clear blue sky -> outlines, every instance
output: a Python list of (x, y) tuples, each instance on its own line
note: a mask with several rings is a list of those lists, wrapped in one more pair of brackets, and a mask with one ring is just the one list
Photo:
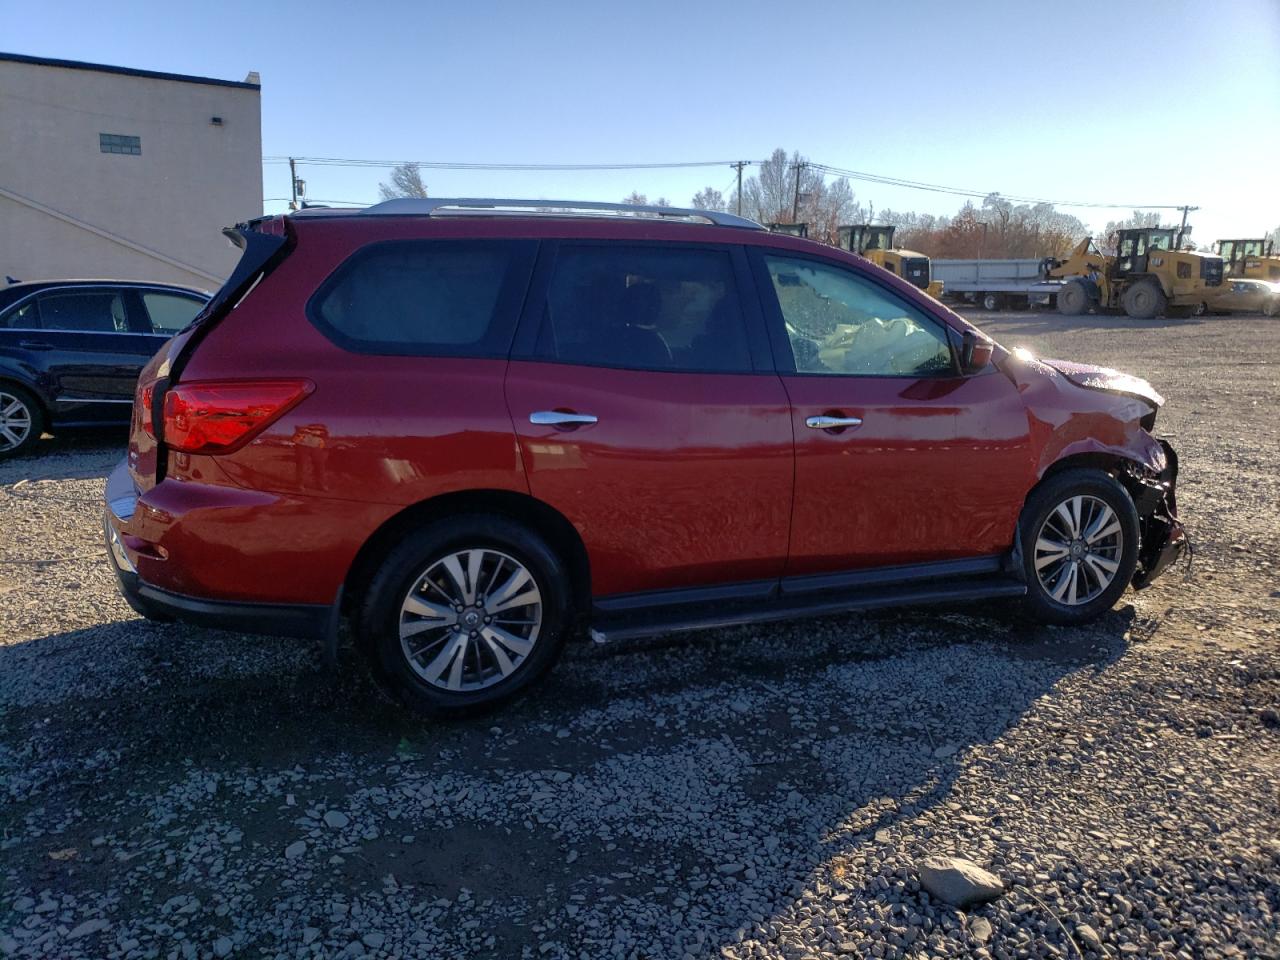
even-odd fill
[[(827, 164), (918, 180), (1031, 196), (1125, 203), (1199, 204), (1192, 217), (1197, 241), (1265, 232), (1280, 224), (1280, 0), (1162, 0), (1156, 3), (916, 2), (586, 2), (297, 3), (226, 0), (197, 4), (0, 1), (0, 50), (239, 80), (251, 69), (261, 72), (265, 155), (495, 162), (643, 162), (762, 158), (779, 145)], [(727, 169), (557, 174), (427, 171), (431, 194), (619, 199), (633, 189), (683, 204), (703, 185), (727, 189), (734, 175)], [(374, 201), (382, 169), (303, 168), (312, 198)], [(961, 199), (855, 182), (858, 198), (881, 207), (951, 213)], [(265, 197), (288, 196), (287, 166), (265, 166)], [(1076, 211), (1096, 227), (1123, 211)]]

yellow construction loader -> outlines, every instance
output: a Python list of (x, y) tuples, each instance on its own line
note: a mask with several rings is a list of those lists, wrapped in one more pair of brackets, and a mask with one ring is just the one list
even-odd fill
[(879, 266), (897, 275), (923, 290), (936, 299), (940, 299), (943, 293), (943, 283), (931, 280), (931, 266), (929, 258), (923, 254), (894, 247), (895, 225), (840, 225), (837, 230), (839, 247), (860, 254)]
[(1059, 313), (1078, 316), (1093, 307), (1103, 310), (1121, 310), (1130, 317), (1147, 319), (1164, 314), (1188, 316), (1201, 311), (1223, 279), (1224, 265), (1221, 256), (1179, 249), (1181, 238), (1174, 228), (1142, 228), (1119, 231), (1116, 256), (1103, 255), (1089, 237), (1081, 242), (1065, 260), (1046, 263), (1048, 279), (1066, 279), (1056, 296)]
[(1219, 240), (1215, 245), (1216, 252), (1223, 258), (1225, 276), (1231, 279), (1257, 279), (1275, 282), (1280, 280), (1280, 257), (1275, 254), (1274, 241), (1259, 239)]

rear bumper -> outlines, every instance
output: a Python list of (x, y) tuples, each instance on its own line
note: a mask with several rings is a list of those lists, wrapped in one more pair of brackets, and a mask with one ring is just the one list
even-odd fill
[(108, 479), (105, 495), (104, 536), (107, 557), (114, 571), (120, 591), (132, 608), (142, 616), (156, 620), (179, 620), (198, 625), (246, 633), (311, 638), (325, 638), (332, 631), (334, 604), (283, 604), (218, 600), (194, 597), (162, 589), (146, 582), (137, 572), (135, 560), (122, 535), (137, 506), (137, 496), (125, 464), (121, 463)]

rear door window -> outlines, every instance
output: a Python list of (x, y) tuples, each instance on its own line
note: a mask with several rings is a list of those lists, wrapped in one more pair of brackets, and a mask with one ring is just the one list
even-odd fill
[(725, 249), (652, 247), (621, 244), (565, 245), (558, 252), (535, 353), (539, 359), (618, 368), (696, 372), (749, 372), (753, 369), (747, 331), (730, 252)]
[(203, 307), (203, 302), (189, 297), (167, 293), (143, 291), (141, 295), (148, 314), (152, 332), (158, 334), (170, 334), (178, 332), (188, 326)]
[(313, 298), (309, 310), (312, 321), (337, 344), (355, 352), (504, 358), (509, 350), (516, 317), (524, 295), (536, 246), (533, 241), (461, 240), (384, 241), (365, 248), (340, 266)]
[(39, 295), (39, 309), (42, 328), (48, 330), (95, 332), (129, 332), (123, 297), (119, 290), (69, 290)]

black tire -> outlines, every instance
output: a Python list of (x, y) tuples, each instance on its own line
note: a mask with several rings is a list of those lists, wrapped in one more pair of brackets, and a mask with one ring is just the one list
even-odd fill
[(984, 310), (991, 312), (997, 312), (1004, 308), (1004, 298), (1002, 294), (991, 292), (981, 294), (981, 304)]
[[(1090, 469), (1069, 469), (1050, 477), (1039, 485), (1028, 498), (1020, 520), (1019, 532), (1023, 574), (1028, 590), (1024, 603), (1027, 613), (1036, 620), (1050, 624), (1073, 625), (1089, 622), (1112, 608), (1133, 578), (1140, 547), (1139, 520), (1136, 509), (1128, 492), (1118, 481), (1103, 471)], [(1116, 569), (1110, 584), (1091, 600), (1074, 605), (1058, 601), (1041, 581), (1036, 569), (1036, 543), (1046, 522), (1059, 505), (1077, 496), (1088, 497), (1102, 502), (1113, 510), (1120, 527), (1121, 541)]]
[[(0, 381), (0, 453), (0, 460), (20, 455), (31, 450), (39, 440), (47, 424), (43, 407), (29, 391), (14, 384)], [(15, 434), (20, 438), (16, 443), (12, 438)], [(25, 424), (25, 433), (18, 428)]]
[(1280, 315), (1280, 296), (1268, 298), (1264, 303), (1262, 312), (1264, 316), (1273, 317)]
[(1074, 316), (1086, 313), (1090, 304), (1090, 297), (1082, 281), (1070, 281), (1061, 288), (1057, 295), (1057, 303), (1059, 314)]
[(1206, 302), (1201, 302), (1194, 307), (1192, 316), (1197, 317), (1202, 317), (1209, 314), (1208, 306)]
[(1144, 279), (1134, 283), (1127, 288), (1122, 297), (1122, 306), (1127, 316), (1138, 319), (1149, 319), (1162, 315), (1167, 307), (1167, 300), (1158, 283), (1150, 279)]
[[(418, 527), (387, 553), (365, 592), (357, 614), (357, 636), (378, 681), (403, 704), (419, 714), (438, 717), (479, 712), (494, 707), (520, 694), (549, 670), (561, 652), (571, 622), (569, 577), (562, 561), (540, 536), (521, 524), (496, 514), (464, 514)], [(400, 640), (402, 607), (411, 590), (437, 562), (451, 554), (468, 550), (497, 551), (522, 565), (531, 576), (540, 597), (541, 620), (533, 646), (511, 672), (487, 686), (469, 690), (447, 690), (433, 684), (413, 668)], [(440, 644), (448, 646), (450, 635), (442, 629)], [(479, 658), (482, 640), (472, 640)]]

